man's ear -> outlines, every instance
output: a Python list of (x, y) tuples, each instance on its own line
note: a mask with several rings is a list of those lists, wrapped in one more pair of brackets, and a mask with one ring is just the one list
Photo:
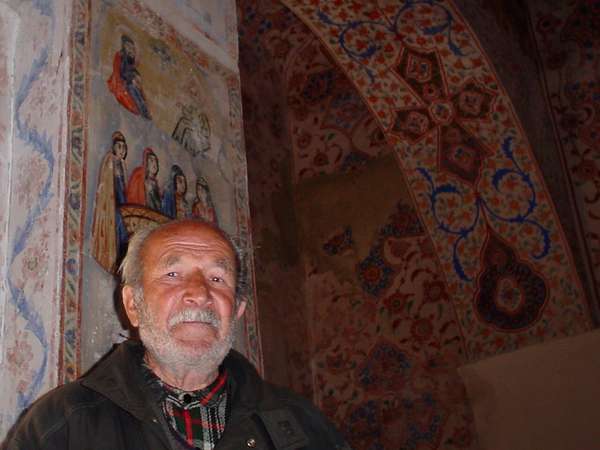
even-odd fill
[(247, 303), (247, 301), (246, 300), (242, 300), (237, 307), (236, 318), (239, 319), (241, 318), (245, 310)]
[(139, 327), (139, 319), (138, 310), (135, 304), (135, 290), (132, 286), (126, 285), (122, 288), (122, 298), (123, 306), (130, 323), (134, 327)]

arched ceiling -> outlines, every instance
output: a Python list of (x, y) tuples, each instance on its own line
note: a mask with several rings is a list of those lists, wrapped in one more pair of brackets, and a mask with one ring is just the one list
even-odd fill
[[(272, 356), (287, 352), (271, 370), (287, 370), (289, 385), (313, 399), (335, 421), (356, 448), (472, 448), (475, 444), (468, 402), (456, 369), (459, 365), (544, 340), (584, 332), (592, 326), (588, 305), (549, 192), (514, 105), (477, 37), (456, 6), (474, 2), (386, 1), (371, 2), (243, 0), (238, 3), (242, 84), (254, 240), (257, 244), (257, 281), (261, 311), (265, 353)], [(486, 10), (506, 12), (499, 1)], [(531, 85), (518, 80), (526, 93)]]
[[(569, 248), (529, 142), (508, 95), (470, 26), (452, 2), (316, 2), (293, 0), (284, 2), (294, 13), (275, 0), (240, 3), (241, 65), (263, 64), (270, 59), (287, 95), (287, 122), (293, 149), (293, 172), (296, 183), (316, 174), (346, 170), (362, 160), (390, 151), (396, 152), (419, 213), (432, 239), (466, 337), (489, 335), (486, 345), (477, 337), (468, 353), (475, 359), (498, 352), (493, 340), (502, 335), (508, 349), (541, 339), (539, 325), (554, 336), (556, 328), (574, 330), (591, 326), (589, 310)], [(497, 296), (508, 282), (517, 296), (514, 310)], [(499, 253), (523, 274), (517, 277), (506, 265), (498, 265), (491, 255)], [(555, 313), (560, 310), (572, 319), (566, 328)]]
[(293, 182), (300, 182), (313, 176), (351, 170), (365, 161), (392, 151), (362, 98), (314, 34), (286, 7), (278, 1), (257, 2), (239, 2), (239, 11), (242, 17), (240, 24), (241, 65), (246, 72), (260, 70), (257, 66), (268, 67), (270, 76), (277, 79), (286, 93), (287, 124), (293, 149)]

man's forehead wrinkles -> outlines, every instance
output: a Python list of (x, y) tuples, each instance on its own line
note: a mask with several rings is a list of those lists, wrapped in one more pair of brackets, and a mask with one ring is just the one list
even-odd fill
[(220, 239), (192, 239), (194, 238), (187, 239), (184, 237), (175, 236), (171, 236), (163, 239), (162, 246), (178, 246), (194, 248), (216, 248), (218, 247), (229, 248), (229, 244), (225, 241)]
[(165, 242), (160, 246), (162, 250), (155, 261), (161, 266), (179, 263), (184, 257), (203, 258), (201, 257), (215, 258), (215, 263), (227, 268), (233, 267), (234, 260), (235, 256), (232, 250), (226, 243), (216, 242), (212, 243), (198, 242), (185, 242), (178, 241), (174, 242)]

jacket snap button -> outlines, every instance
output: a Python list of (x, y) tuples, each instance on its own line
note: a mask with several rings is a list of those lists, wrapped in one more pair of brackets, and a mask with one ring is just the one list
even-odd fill
[(256, 440), (253, 438), (248, 438), (246, 442), (247, 447), (251, 448), (255, 448), (257, 444)]

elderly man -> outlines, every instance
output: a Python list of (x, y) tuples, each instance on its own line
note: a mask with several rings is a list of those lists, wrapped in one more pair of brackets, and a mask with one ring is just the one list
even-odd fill
[(238, 353), (231, 349), (236, 324), (247, 306), (240, 290), (240, 258), (233, 244), (221, 230), (205, 222), (184, 219), (137, 233), (132, 239), (121, 267), (124, 284), (122, 291), (124, 309), (132, 325), (138, 328), (141, 343), (132, 340), (121, 344), (83, 378), (53, 390), (35, 403), (16, 426), (4, 444), (6, 449), (108, 449), (112, 450), (207, 449), (348, 449), (336, 431), (311, 404), (287, 391), (264, 382), (249, 363)]

